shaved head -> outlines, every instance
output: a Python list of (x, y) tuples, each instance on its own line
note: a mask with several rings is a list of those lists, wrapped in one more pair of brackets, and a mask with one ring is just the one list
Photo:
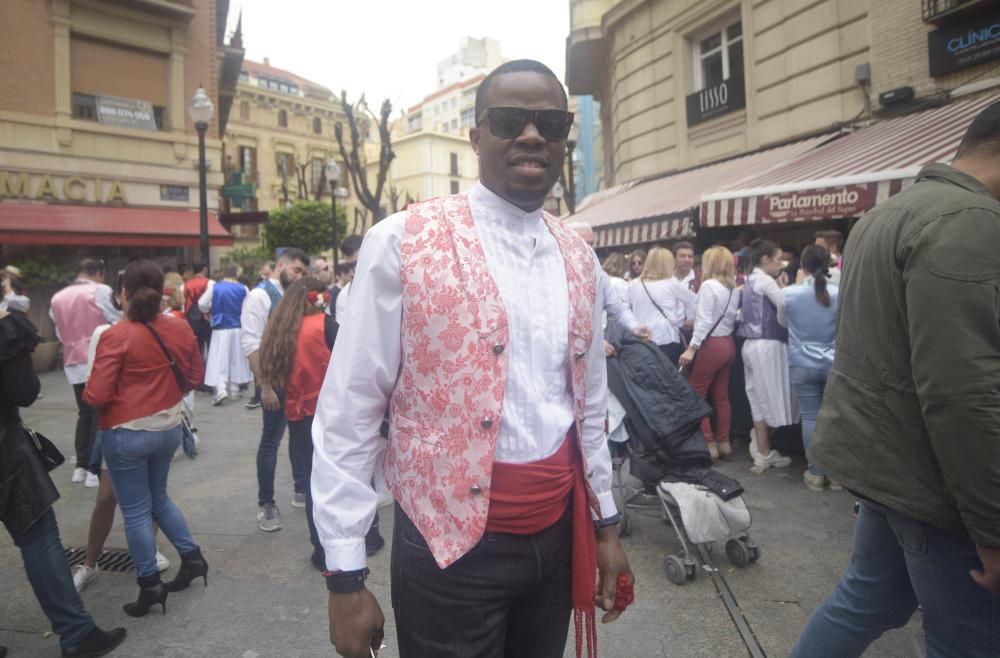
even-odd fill
[(591, 248), (594, 248), (596, 244), (596, 236), (592, 227), (588, 224), (581, 222), (573, 222), (566, 227), (576, 232)]

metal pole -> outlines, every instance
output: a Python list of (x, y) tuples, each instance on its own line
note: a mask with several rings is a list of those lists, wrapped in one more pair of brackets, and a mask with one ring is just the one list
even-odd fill
[(333, 233), (332, 260), (335, 273), (338, 263), (338, 228), (337, 213), (336, 188), (333, 182), (330, 182), (331, 190), (331, 197)]
[(207, 129), (207, 123), (200, 122), (195, 124), (198, 134), (199, 156), (199, 200), (200, 222), (200, 246), (203, 265), (210, 270), (209, 240), (208, 229), (207, 184), (205, 133)]

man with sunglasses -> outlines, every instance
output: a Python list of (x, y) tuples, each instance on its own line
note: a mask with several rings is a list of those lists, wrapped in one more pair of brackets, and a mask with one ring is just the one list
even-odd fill
[(504, 63), (482, 81), (476, 97), (477, 126), (470, 131), (470, 142), (480, 161), (480, 181), (471, 192), (418, 203), (376, 225), (364, 238), (347, 312), (319, 399), (313, 431), (316, 448), (312, 484), (316, 525), (326, 553), (331, 641), (340, 655), (353, 658), (373, 655), (382, 642), (384, 616), (374, 596), (365, 589), (364, 538), (378, 501), (370, 483), (375, 465), (380, 423), (389, 408), (389, 440), (384, 474), (396, 499), (391, 581), (400, 658), (487, 656), (563, 657), (571, 612), (575, 614), (578, 647), (596, 647), (595, 604), (605, 610), (604, 623), (616, 619), (629, 601), (633, 577), (617, 535), (618, 513), (611, 494), (611, 466), (603, 431), (606, 408), (606, 371), (597, 293), (600, 269), (594, 253), (578, 236), (540, 208), (562, 169), (572, 117), (562, 85), (548, 67), (529, 59)]

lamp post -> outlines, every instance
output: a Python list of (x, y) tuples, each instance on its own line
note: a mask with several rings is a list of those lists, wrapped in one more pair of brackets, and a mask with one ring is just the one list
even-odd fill
[(338, 246), (337, 197), (337, 181), (339, 181), (341, 172), (339, 166), (335, 160), (331, 158), (326, 165), (325, 173), (331, 196), (332, 216), (332, 235), (333, 239), (332, 248), (332, 260), (335, 273), (338, 263), (338, 256), (337, 254)]
[(557, 216), (561, 216), (561, 205), (562, 199), (564, 195), (564, 189), (561, 183), (557, 181), (552, 189), (552, 193), (555, 198), (557, 202)]
[(200, 85), (195, 94), (189, 102), (188, 111), (198, 133), (199, 179), (200, 242), (202, 262), (206, 268), (210, 268), (208, 225), (207, 190), (207, 176), (205, 134), (214, 113), (214, 105)]

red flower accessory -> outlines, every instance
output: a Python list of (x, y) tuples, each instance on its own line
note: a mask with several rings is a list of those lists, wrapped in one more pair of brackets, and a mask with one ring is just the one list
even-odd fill
[(325, 307), (326, 303), (326, 293), (315, 290), (309, 290), (307, 293), (307, 297), (309, 304), (321, 309)]

